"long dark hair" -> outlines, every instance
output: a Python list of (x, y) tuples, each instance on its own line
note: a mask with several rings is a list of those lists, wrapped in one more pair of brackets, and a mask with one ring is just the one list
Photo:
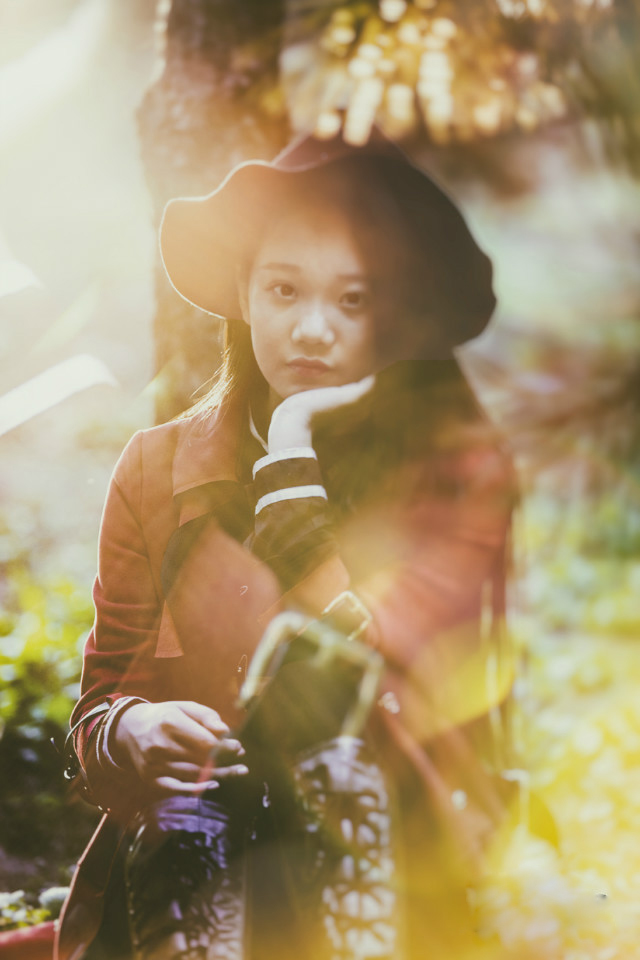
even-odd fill
[[(430, 211), (416, 205), (414, 192), (403, 176), (403, 167), (395, 161), (360, 157), (288, 177), (274, 193), (264, 213), (265, 222), (290, 206), (303, 210), (307, 197), (337, 206), (349, 221), (372, 283), (376, 347), (380, 358), (401, 357), (379, 374), (372, 395), (336, 416), (324, 415), (314, 425), (314, 438), (328, 488), (345, 506), (362, 498), (370, 487), (378, 485), (401, 462), (423, 457), (443, 445), (468, 444), (471, 431), (488, 433), (492, 431), (453, 355), (447, 336), (451, 278), (455, 272), (445, 258), (452, 255)], [(213, 413), (234, 396), (258, 405), (269, 389), (254, 358), (249, 327), (237, 317), (225, 322), (222, 364), (212, 388), (184, 415), (207, 422)], [(256, 229), (252, 252), (238, 270), (247, 280), (262, 233)]]
[[(444, 269), (443, 260), (447, 252), (430, 212), (416, 206), (415, 193), (406, 181), (406, 166), (385, 158), (364, 156), (350, 158), (325, 167), (291, 175), (276, 188), (261, 211), (264, 226), (287, 208), (303, 209), (309, 197), (340, 209), (349, 222), (371, 278), (377, 351), (380, 357), (402, 354), (401, 340), (430, 339), (430, 352), (444, 353), (446, 340), (446, 277), (450, 271)], [(253, 355), (249, 330), (239, 318), (228, 318), (224, 326), (222, 363), (211, 389), (182, 416), (206, 417), (232, 394), (260, 383), (262, 379)], [(240, 275), (248, 279), (254, 254), (259, 245), (263, 232), (259, 224), (254, 228), (252, 244), (244, 262), (238, 265)]]

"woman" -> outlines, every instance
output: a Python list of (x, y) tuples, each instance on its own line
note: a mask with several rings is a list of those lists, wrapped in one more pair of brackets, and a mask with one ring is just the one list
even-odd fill
[[(500, 809), (485, 769), (495, 761), (495, 730), (511, 679), (499, 659), (506, 542), (514, 491), (510, 466), (453, 358), (452, 348), (482, 331), (494, 308), (490, 266), (449, 197), (378, 133), (365, 148), (304, 137), (271, 163), (243, 163), (209, 197), (171, 202), (160, 233), (164, 265), (176, 290), (190, 302), (227, 320), (225, 361), (213, 390), (181, 419), (135, 435), (116, 467), (104, 511), (95, 591), (96, 621), (86, 646), (81, 698), (72, 718), (74, 743), (87, 796), (107, 813), (81, 864), (61, 926), (59, 957), (112, 955), (129, 950), (123, 916), (127, 911), (138, 956), (265, 956), (304, 955), (370, 957), (424, 956), (426, 944), (450, 943), (469, 864)], [(312, 872), (325, 855), (329, 831), (317, 846), (318, 816), (299, 827), (294, 787), (310, 772), (280, 744), (266, 750), (241, 733), (246, 720), (237, 700), (244, 673), (266, 628), (281, 611), (297, 611), (306, 623), (320, 620), (382, 654), (387, 671), (363, 739), (338, 743), (338, 752), (324, 768), (346, 770), (344, 783), (369, 782), (362, 796), (376, 808), (378, 862), (388, 867), (378, 901), (393, 905), (370, 918), (358, 907), (361, 930), (352, 936), (324, 917), (311, 942), (304, 934), (328, 888), (287, 899), (287, 886), (305, 874), (293, 864), (315, 829)], [(252, 895), (254, 942), (247, 948), (245, 919), (247, 834), (254, 832), (252, 875), (262, 878)], [(181, 874), (182, 894), (166, 880)]]

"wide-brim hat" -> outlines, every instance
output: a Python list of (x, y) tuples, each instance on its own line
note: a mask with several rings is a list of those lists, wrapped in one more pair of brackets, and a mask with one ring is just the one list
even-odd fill
[(327, 140), (308, 135), (296, 139), (272, 161), (253, 160), (237, 165), (209, 195), (172, 199), (165, 207), (160, 229), (160, 247), (163, 262), (171, 284), (182, 297), (204, 311), (224, 319), (235, 319), (241, 315), (237, 289), (237, 266), (245, 262), (266, 214), (273, 211), (273, 199), (310, 171), (341, 165), (350, 168), (356, 177), (360, 162), (384, 166), (388, 174), (404, 179), (403, 188), (413, 191), (416, 214), (424, 220), (425, 256), (438, 261), (440, 296), (440, 319), (446, 339), (454, 346), (478, 335), (488, 323), (496, 304), (492, 286), (492, 266), (489, 257), (480, 249), (456, 204), (432, 177), (414, 165), (400, 148), (375, 128), (366, 146), (356, 146), (345, 142), (341, 134)]

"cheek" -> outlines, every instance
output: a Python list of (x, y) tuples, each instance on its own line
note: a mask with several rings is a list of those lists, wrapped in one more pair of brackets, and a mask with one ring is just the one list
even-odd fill
[(254, 355), (259, 368), (264, 377), (270, 382), (274, 371), (277, 367), (280, 358), (282, 337), (279, 332), (277, 325), (272, 322), (272, 318), (266, 316), (257, 310), (251, 313), (251, 338)]
[(377, 364), (377, 353), (376, 344), (373, 326), (373, 322), (371, 321), (358, 328), (354, 331), (349, 339), (349, 347), (353, 364), (364, 376), (373, 371)]
[(272, 351), (272, 342), (268, 329), (265, 325), (253, 322), (251, 329), (251, 336), (254, 352), (259, 362), (265, 361), (263, 359), (268, 359)]
[(261, 350), (264, 344), (268, 342), (270, 326), (268, 314), (260, 296), (252, 296), (249, 301), (249, 315), (246, 319), (249, 324), (251, 332), (251, 339), (256, 353)]

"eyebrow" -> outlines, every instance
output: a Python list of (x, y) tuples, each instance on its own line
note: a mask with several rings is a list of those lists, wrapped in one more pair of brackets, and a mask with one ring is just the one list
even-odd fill
[(259, 267), (260, 270), (279, 270), (286, 269), (297, 272), (301, 272), (301, 268), (297, 265), (288, 263), (280, 262), (269, 262), (271, 263), (264, 264)]
[[(258, 270), (271, 270), (275, 271), (282, 270), (286, 270), (301, 273), (302, 269), (299, 265), (282, 262), (271, 262), (259, 266)], [(359, 273), (338, 274), (338, 279), (344, 281), (357, 281), (370, 282), (370, 278), (364, 274)]]

